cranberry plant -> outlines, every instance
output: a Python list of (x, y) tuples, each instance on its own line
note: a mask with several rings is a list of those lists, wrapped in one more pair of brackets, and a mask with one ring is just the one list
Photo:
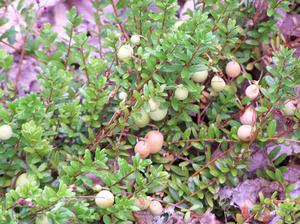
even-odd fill
[[(155, 216), (162, 215), (165, 208), (174, 206), (177, 213), (184, 216), (187, 223), (194, 217), (200, 217), (210, 208), (221, 220), (226, 210), (226, 220), (241, 223), (260, 217), (259, 208), (266, 205), (262, 202), (246, 214), (242, 209), (220, 201), (219, 191), (225, 186), (236, 187), (247, 175), (247, 163), (255, 147), (264, 150), (269, 143), (299, 143), (300, 102), (294, 89), (300, 84), (300, 59), (293, 57), (294, 51), (288, 48), (278, 32), (276, 21), (278, 9), (289, 11), (290, 1), (268, 0), (269, 8), (263, 18), (259, 17), (253, 1), (240, 1), (236, 0), (216, 1), (207, 0), (195, 4), (195, 10), (186, 12), (189, 18), (183, 22), (175, 16), (179, 6), (175, 0), (131, 0), (118, 2), (94, 0), (93, 6), (96, 28), (89, 33), (79, 32), (83, 19), (74, 6), (67, 14), (68, 22), (65, 26), (66, 37), (61, 38), (52, 29), (50, 24), (43, 24), (36, 35), (35, 27), (37, 12), (33, 4), (25, 8), (21, 0), (16, 8), (26, 22), (18, 32), (24, 37), (25, 42), (19, 56), (0, 49), (0, 77), (4, 80), (0, 94), (0, 139), (1, 167), (0, 186), (1, 192), (0, 221), (8, 223), (95, 223), (101, 220), (105, 223), (133, 223), (137, 221), (136, 212), (147, 209)], [(283, 220), (287, 220), (284, 209), (295, 212), (297, 206), (288, 195), (295, 187), (284, 180), (286, 154), (277, 155), (281, 147), (277, 147), (269, 154), (271, 165), (258, 170), (253, 175), (281, 183), (284, 198), (283, 203), (275, 196), (271, 198), (272, 208)], [(35, 59), (40, 68), (38, 76), (39, 91), (20, 94), (19, 87), (7, 78), (15, 59), (22, 60), (25, 56)], [(0, 37), (1, 43), (12, 47), (18, 33), (12, 27)], [(101, 23), (102, 9), (108, 5), (113, 5), (113, 14), (106, 15), (110, 23)], [(6, 24), (10, 18), (1, 18), (0, 26)], [(5, 2), (0, 7), (14, 7)], [(97, 43), (91, 42), (92, 37), (96, 39)]]

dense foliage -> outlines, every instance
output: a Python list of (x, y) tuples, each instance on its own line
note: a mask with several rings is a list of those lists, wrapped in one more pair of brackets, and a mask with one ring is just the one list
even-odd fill
[[(175, 16), (179, 6), (175, 0), (132, 0), (115, 2), (93, 0), (94, 16), (98, 28), (91, 33), (97, 36), (99, 44), (90, 44), (90, 35), (77, 31), (83, 20), (74, 7), (67, 14), (68, 22), (65, 27), (67, 38), (59, 38), (49, 24), (44, 24), (37, 35), (34, 28), (37, 14), (34, 5), (23, 8), (21, 0), (16, 8), (25, 20), (19, 31), (11, 28), (0, 37), (1, 43), (12, 44), (19, 33), (26, 39), (20, 54), (34, 58), (40, 67), (38, 91), (19, 95), (18, 86), (9, 80), (7, 75), (14, 61), (15, 55), (0, 49), (0, 77), (4, 80), (0, 94), (0, 125), (9, 125), (1, 127), (0, 160), (0, 188), (1, 192), (0, 213), (0, 223), (95, 223), (101, 219), (105, 223), (134, 223), (141, 208), (135, 199), (150, 196), (155, 201), (150, 211), (155, 215), (161, 215), (159, 201), (165, 208), (175, 206), (175, 210), (188, 223), (210, 210), (219, 218), (234, 223), (245, 223), (255, 219), (262, 222), (262, 216), (279, 216), (282, 223), (299, 223), (299, 205), (289, 194), (295, 187), (284, 179), (283, 175), (287, 170), (287, 154), (280, 154), (280, 145), (269, 154), (269, 165), (250, 173), (247, 164), (254, 147), (264, 151), (269, 143), (299, 143), (299, 101), (294, 88), (300, 84), (300, 59), (293, 57), (294, 51), (287, 48), (276, 27), (277, 9), (288, 11), (291, 1), (268, 0), (269, 6), (265, 20), (258, 20), (253, 1), (232, 0), (220, 1), (206, 0), (196, 4), (196, 10), (187, 12), (189, 19), (182, 21)], [(233, 205), (227, 200), (220, 200), (220, 191), (224, 186), (232, 188), (251, 176), (277, 182), (281, 187), (267, 195), (259, 194), (259, 200), (254, 207), (254, 202), (244, 201), (245, 207)], [(138, 155), (150, 141), (146, 134), (152, 130), (158, 130), (163, 136), (163, 147), (149, 153)], [(115, 13), (106, 15), (113, 22), (104, 24), (99, 19), (103, 8), (112, 3)], [(113, 193), (101, 208), (95, 197), (103, 189)], [(244, 92), (250, 84), (259, 89), (253, 97)], [(241, 125), (239, 118), (247, 110), (255, 120), (245, 117)], [(138, 141), (144, 141), (140, 149), (133, 150)], [(0, 26), (6, 24), (10, 18), (1, 18)], [(226, 65), (231, 61), (236, 67), (231, 71)], [(118, 16), (120, 8), (126, 8), (126, 13)]]

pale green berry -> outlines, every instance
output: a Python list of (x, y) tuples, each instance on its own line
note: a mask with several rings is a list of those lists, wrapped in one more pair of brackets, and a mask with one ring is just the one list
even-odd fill
[(131, 43), (135, 45), (139, 45), (140, 43), (140, 39), (141, 41), (140, 35), (132, 35), (130, 39)]
[(150, 112), (149, 113), (150, 118), (155, 121), (159, 121), (163, 120), (166, 116), (168, 112), (168, 109), (166, 108), (163, 109), (159, 108), (155, 110)]
[(135, 114), (134, 121), (136, 126), (140, 128), (145, 127), (148, 123), (149, 125), (150, 119), (149, 115), (146, 111), (142, 110), (141, 111)]
[(214, 76), (211, 81), (211, 87), (214, 91), (215, 92), (221, 92), (223, 89), (224, 91), (224, 89), (226, 85), (225, 81), (220, 77), (218, 76)]
[(43, 215), (38, 215), (36, 218), (35, 223), (38, 224), (52, 224), (52, 222), (48, 217), (46, 214), (41, 214)]
[(16, 181), (16, 187), (21, 187), (29, 184), (35, 181), (35, 180), (32, 175), (31, 175), (27, 173), (24, 173), (19, 176), (18, 177)]
[(185, 100), (188, 96), (188, 89), (183, 86), (178, 86), (175, 91), (175, 98), (178, 100)]
[(206, 80), (208, 76), (208, 71), (206, 70), (204, 71), (200, 71), (193, 73), (192, 78), (193, 81), (196, 82), (202, 82)]

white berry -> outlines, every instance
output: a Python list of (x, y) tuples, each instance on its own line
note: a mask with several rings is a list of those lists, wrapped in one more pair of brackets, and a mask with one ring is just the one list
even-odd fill
[(97, 205), (101, 208), (108, 208), (112, 206), (113, 206), (114, 202), (114, 196), (110, 191), (106, 190), (103, 190), (99, 192), (96, 196), (95, 201)]
[(254, 108), (252, 107), (248, 107), (240, 117), (240, 119), (241, 123), (247, 125), (251, 125), (255, 124), (256, 120), (256, 112)]
[(13, 132), (11, 126), (7, 125), (2, 125), (0, 128), (0, 140), (7, 140), (12, 137)]
[(253, 137), (255, 129), (253, 126), (249, 125), (241, 125), (238, 130), (237, 134), (240, 140), (247, 142), (251, 140)]
[(121, 91), (120, 93), (119, 91), (118, 98), (121, 100), (126, 100), (128, 95), (125, 91)]
[(248, 86), (245, 91), (245, 95), (252, 100), (256, 98), (259, 94), (259, 86), (256, 84), (252, 84)]
[(157, 216), (162, 214), (163, 210), (163, 208), (160, 202), (156, 201), (152, 201), (149, 206), (149, 211), (150, 211), (152, 215)]
[(134, 54), (133, 48), (129, 45), (124, 45), (120, 47), (117, 54), (118, 58), (122, 61), (127, 61), (133, 57), (133, 52)]

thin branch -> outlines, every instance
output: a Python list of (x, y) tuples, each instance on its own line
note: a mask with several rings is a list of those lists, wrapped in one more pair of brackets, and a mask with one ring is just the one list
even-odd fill
[(111, 0), (113, 9), (113, 12), (115, 16), (117, 24), (118, 24), (119, 28), (125, 37), (128, 42), (129, 38), (129, 37), (126, 32), (124, 28), (119, 20), (116, 6), (114, 0)]

